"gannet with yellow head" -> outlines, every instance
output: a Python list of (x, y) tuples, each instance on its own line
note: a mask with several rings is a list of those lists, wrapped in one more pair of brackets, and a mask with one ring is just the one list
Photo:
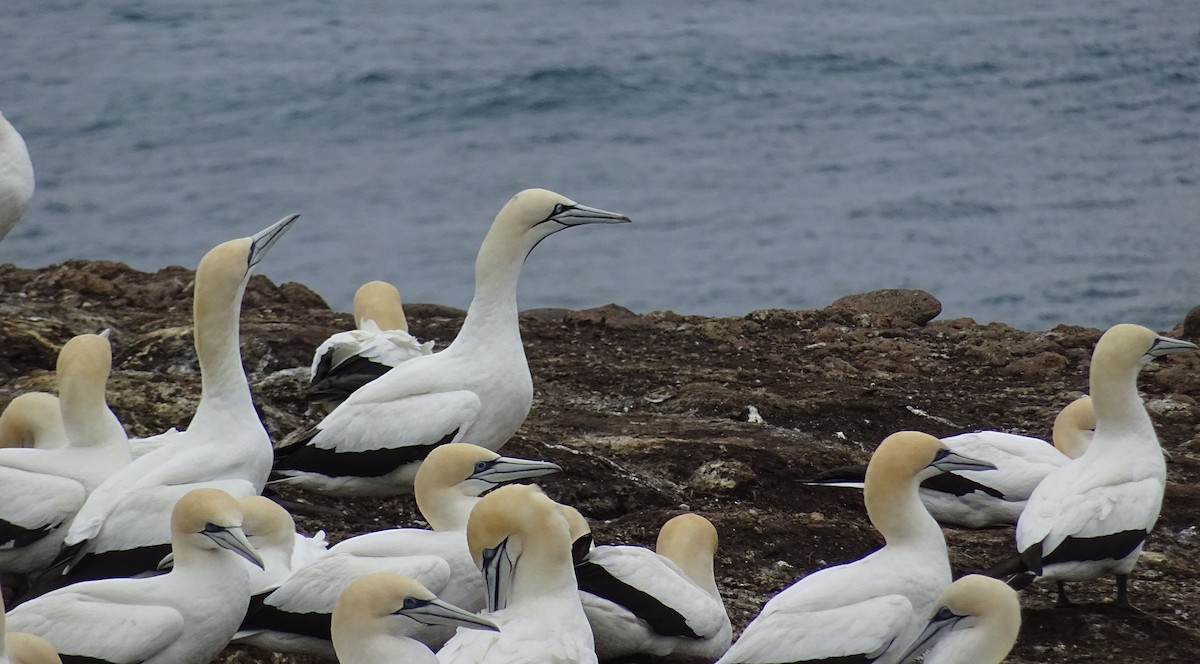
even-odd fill
[(1000, 664), (1015, 644), (1021, 623), (1021, 612), (1016, 592), (1000, 581), (981, 575), (967, 575), (952, 583), (937, 599), (922, 630), (908, 647), (899, 661), (906, 662), (924, 654), (923, 663), (928, 664)]
[(277, 450), (275, 477), (313, 490), (340, 495), (390, 495), (410, 491), (417, 467), (433, 448), (449, 442), (469, 442), (493, 450), (499, 449), (523, 422), (532, 404), (532, 382), (518, 327), (517, 282), (525, 259), (537, 244), (553, 233), (584, 224), (630, 222), (627, 216), (584, 206), (543, 188), (520, 191), (499, 211), (479, 250), (475, 270), (475, 294), (462, 327), (454, 342), (440, 353), (409, 359), (355, 392), (313, 428), (298, 434)]

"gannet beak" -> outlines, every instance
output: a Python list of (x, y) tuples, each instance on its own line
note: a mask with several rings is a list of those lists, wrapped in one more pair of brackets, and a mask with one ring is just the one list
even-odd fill
[(97, 335), (107, 339), (111, 339), (111, 328), (105, 328)]
[(174, 560), (174, 552), (168, 553), (157, 565), (155, 569), (161, 571), (173, 568)]
[(482, 550), (482, 572), (484, 577), (487, 595), (486, 600), (488, 612), (494, 612), (506, 607), (515, 564), (509, 557), (507, 549), (508, 538), (493, 548)]
[(631, 219), (624, 215), (582, 205), (574, 204), (570, 205), (562, 205), (562, 210), (551, 215), (550, 219), (566, 226), (573, 226), (596, 223), (630, 223)]
[(247, 261), (247, 270), (256, 266), (262, 259), (267, 252), (298, 218), (299, 214), (292, 214), (287, 216), (263, 230), (251, 236), (251, 246)]
[(480, 461), (475, 464), (473, 474), (468, 478), (498, 484), (561, 472), (561, 467), (551, 462), (527, 460), (501, 456), (491, 461)]
[(933, 461), (929, 465), (945, 472), (960, 470), (995, 470), (996, 466), (990, 463), (958, 454), (947, 449), (942, 449), (937, 452)]
[(912, 643), (898, 661), (907, 662), (925, 652), (930, 646), (935, 636), (944, 631), (952, 629), (964, 616), (955, 615), (948, 607), (942, 607), (927, 624), (925, 628)]
[(409, 597), (404, 600), (404, 606), (394, 613), (398, 615), (403, 615), (424, 625), (442, 625), (454, 627), (459, 626), (472, 629), (499, 631), (498, 627), (494, 623), (474, 614), (468, 612), (453, 605), (437, 599), (426, 600)]
[(221, 547), (236, 553), (260, 568), (265, 569), (263, 560), (246, 537), (241, 527), (236, 526), (230, 527), (221, 527), (210, 524), (202, 533), (211, 539)]
[(1146, 354), (1152, 358), (1156, 358), (1171, 354), (1200, 350), (1197, 345), (1184, 341), (1166, 337), (1159, 336), (1155, 340)]

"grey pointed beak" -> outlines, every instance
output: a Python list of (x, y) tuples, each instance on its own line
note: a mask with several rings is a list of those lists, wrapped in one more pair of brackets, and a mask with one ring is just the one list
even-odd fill
[(439, 599), (419, 600), (409, 597), (405, 602), (405, 606), (394, 613), (407, 617), (424, 625), (442, 625), (446, 626), (495, 631), (499, 631), (499, 627), (492, 622)]
[(494, 548), (486, 549), (482, 552), (483, 561), (481, 570), (483, 574), (486, 588), (486, 601), (488, 612), (494, 612), (506, 607), (511, 586), (514, 567), (514, 562), (508, 557), (507, 546), (508, 542), (507, 538)]
[(1171, 354), (1200, 350), (1200, 347), (1192, 343), (1167, 337), (1158, 336), (1155, 340), (1146, 354), (1154, 358), (1160, 357)]
[(210, 530), (206, 529), (203, 533), (215, 542), (221, 547), (236, 553), (261, 569), (266, 569), (263, 560), (246, 537), (241, 527), (218, 528)]
[(468, 478), (498, 484), (561, 472), (561, 467), (551, 462), (528, 460), (501, 456), (491, 461), (477, 463), (473, 474)]
[(897, 661), (905, 663), (921, 655), (931, 647), (942, 632), (952, 629), (963, 616), (959, 616), (952, 613), (943, 606), (927, 624), (924, 629), (909, 646)]
[(934, 460), (929, 465), (945, 472), (960, 470), (995, 470), (996, 466), (988, 462), (958, 454), (947, 449), (943, 449), (936, 454)]
[(597, 223), (630, 223), (631, 219), (624, 215), (582, 205), (575, 204), (564, 207), (563, 211), (551, 216), (550, 219), (566, 226), (573, 226)]
[(251, 236), (251, 246), (247, 262), (247, 269), (253, 268), (260, 262), (267, 252), (290, 227), (298, 218), (299, 214), (291, 214), (276, 222), (265, 229)]

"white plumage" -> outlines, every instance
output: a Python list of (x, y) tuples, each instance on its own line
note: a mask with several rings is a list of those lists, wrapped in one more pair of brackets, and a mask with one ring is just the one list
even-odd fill
[(522, 423), (532, 404), (532, 383), (518, 327), (516, 295), (517, 281), (526, 256), (542, 239), (559, 230), (582, 224), (627, 222), (629, 218), (580, 205), (546, 190), (526, 190), (513, 197), (496, 217), (478, 253), (475, 272), (476, 292), (456, 341), (439, 353), (410, 359), (358, 390), (313, 428), (276, 451), (275, 476), (306, 488), (339, 495), (387, 495), (409, 491), (419, 462), (437, 445), (458, 441), (469, 442), (494, 450), (503, 445)]
[(905, 662), (924, 653), (924, 664), (999, 664), (1011, 650), (1017, 638), (1021, 622), (1021, 612), (1016, 592), (1000, 581), (979, 575), (969, 575), (955, 581), (937, 599), (922, 630), (907, 648), (900, 661)]
[(17, 396), (8, 404), (0, 415), (0, 448), (15, 447), (46, 449), (62, 447), (68, 444), (66, 432), (62, 422), (59, 400), (55, 395), (42, 392), (29, 392)]
[(27, 209), (33, 197), (35, 186), (34, 172), (25, 141), (2, 113), (0, 113), (0, 240), (16, 225)]
[(4, 601), (0, 596), (0, 664), (62, 664), (61, 659), (53, 647), (44, 639), (38, 636), (21, 632), (8, 632), (6, 628)]
[(950, 451), (935, 438), (916, 432), (899, 432), (888, 437), (879, 446), (868, 465), (864, 498), (871, 522), (885, 538), (885, 547), (857, 561), (811, 573), (771, 599), (718, 664), (788, 662), (841, 657), (866, 657), (877, 664), (895, 664), (928, 608), (951, 580), (945, 542), (939, 527), (918, 499), (918, 483), (938, 471), (987, 467), (983, 464)]

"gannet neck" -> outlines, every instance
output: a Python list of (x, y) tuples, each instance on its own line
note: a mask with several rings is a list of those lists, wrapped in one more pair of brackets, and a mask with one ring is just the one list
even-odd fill
[(356, 292), (353, 301), (356, 327), (363, 330), (364, 320), (371, 320), (382, 330), (399, 330), (408, 331), (408, 325), (403, 310), (400, 294), (394, 286), (384, 281), (372, 281), (362, 285)]
[(4, 237), (25, 213), (33, 197), (35, 186), (33, 166), (24, 139), (0, 112), (0, 238)]
[(1160, 345), (1166, 347), (1171, 343), (1184, 345), (1174, 348), (1168, 348), (1165, 352), (1175, 352), (1184, 347), (1196, 348), (1188, 344), (1160, 337), (1148, 328), (1129, 324), (1119, 324), (1107, 330), (1098, 342), (1093, 353), (1089, 379), (1089, 389), (1096, 417), (1096, 431), (1104, 434), (1093, 437), (1093, 447), (1104, 448), (1111, 445), (1139, 445), (1146, 448), (1159, 446), (1151, 421), (1137, 389), (1137, 374), (1146, 363), (1163, 353), (1153, 351)]
[(716, 529), (708, 519), (696, 514), (682, 514), (669, 520), (662, 526), (656, 545), (656, 552), (677, 564), (690, 579), (716, 599), (720, 600), (720, 594), (715, 580), (714, 567), (714, 557), (718, 544), (718, 535)]
[(241, 301), (249, 278), (248, 259), (252, 244), (250, 238), (241, 238), (218, 245), (203, 258), (196, 272), (194, 303), (194, 340), (201, 372), (201, 399), (190, 428), (215, 426), (228, 428), (231, 417), (257, 420), (241, 359), (239, 343), (239, 321)]
[(108, 340), (104, 336), (87, 334), (75, 337), (67, 342), (60, 352), (57, 365), (60, 412), (65, 432), (72, 446), (83, 447), (117, 442), (126, 440), (126, 434), (120, 422), (106, 404), (106, 385), (111, 369), (111, 348)]
[(0, 415), (0, 447), (37, 447), (51, 441), (52, 446), (61, 445), (66, 439), (66, 432), (63, 426), (59, 400), (55, 395), (41, 392), (32, 392), (19, 395), (13, 399)]
[(1055, 419), (1052, 436), (1054, 447), (1068, 457), (1074, 459), (1082, 455), (1090, 444), (1096, 424), (1095, 411), (1090, 396), (1083, 396), (1064, 407)]
[(882, 442), (869, 461), (864, 482), (864, 500), (870, 521), (884, 537), (888, 546), (939, 541), (944, 550), (944, 540), (939, 526), (921, 502), (919, 496), (919, 474), (933, 462), (938, 451), (945, 449), (943, 444), (934, 437), (918, 432), (899, 432), (891, 435)]

